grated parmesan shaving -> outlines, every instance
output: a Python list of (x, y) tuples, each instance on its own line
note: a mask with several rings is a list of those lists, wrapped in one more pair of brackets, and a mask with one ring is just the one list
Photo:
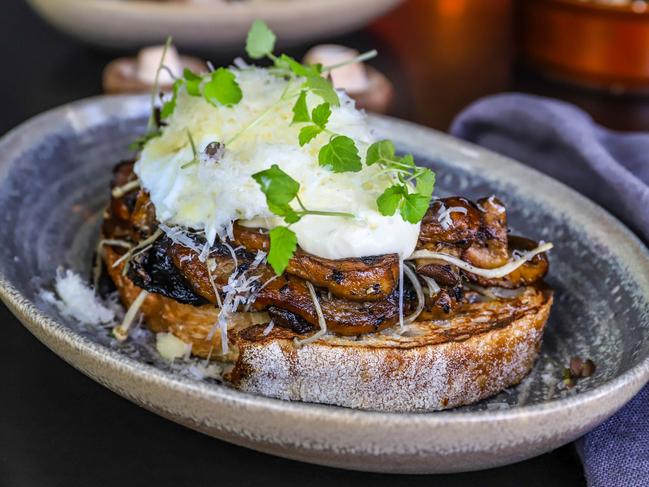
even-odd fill
[(431, 277), (423, 275), (419, 275), (419, 277), (423, 279), (426, 282), (429, 296), (429, 298), (431, 298), (436, 295), (442, 290), (435, 280)]
[(506, 210), (502, 205), (498, 204), (495, 200), (495, 195), (491, 195), (488, 199), (488, 202), (497, 209), (498, 213), (501, 214), (505, 212)]
[(266, 336), (270, 334), (274, 327), (274, 322), (272, 319), (265, 328), (262, 333), (263, 336)]
[(459, 206), (447, 208), (446, 209), (442, 202), (438, 216), (438, 221), (444, 230), (447, 230), (453, 226), (453, 222), (451, 216), (452, 213), (458, 213), (467, 214), (467, 209)]
[(162, 223), (159, 223), (158, 227), (164, 232), (167, 237), (175, 243), (183, 246), (192, 250), (198, 254), (200, 254), (203, 248), (197, 244), (182, 228), (177, 226), (173, 227), (170, 227)]
[(398, 302), (399, 314), (399, 325), (401, 330), (404, 331), (403, 308), (403, 291), (404, 269), (404, 262), (401, 257), (399, 260), (399, 298)]
[(445, 261), (473, 274), (487, 278), (501, 278), (511, 273), (540, 253), (545, 252), (553, 248), (553, 243), (541, 243), (537, 248), (523, 253), (521, 257), (509, 262), (501, 267), (490, 269), (479, 268), (460, 259), (443, 253), (426, 250), (419, 250), (414, 252), (407, 260), (422, 259), (433, 259)]
[(261, 277), (257, 276), (246, 277), (246, 271), (237, 276), (237, 269), (229, 276), (227, 285), (222, 288), (225, 295), (217, 321), (208, 334), (206, 339), (211, 340), (219, 328), (221, 336), (222, 353), (227, 354), (229, 349), (228, 344), (227, 327), (229, 318), (236, 312), (240, 305), (247, 305), (252, 298), (256, 283)]
[(44, 302), (55, 306), (62, 315), (73, 318), (80, 323), (88, 325), (98, 325), (111, 323), (115, 321), (116, 317), (115, 311), (111, 309), (98, 299), (95, 293), (80, 276), (72, 271), (58, 268), (54, 287), (59, 299), (52, 292), (43, 290), (38, 294)]
[(294, 342), (297, 347), (316, 341), (327, 333), (327, 325), (316, 293), (313, 284), (306, 280), (305, 281), (315, 308), (318, 319), (320, 330), (311, 336), (303, 340), (294, 339)]
[(403, 269), (405, 273), (412, 283), (416, 293), (418, 301), (416, 310), (404, 320), (406, 324), (409, 324), (416, 320), (423, 310), (425, 305), (425, 300), (422, 288), (420, 283), (414, 270), (408, 265), (404, 265)]

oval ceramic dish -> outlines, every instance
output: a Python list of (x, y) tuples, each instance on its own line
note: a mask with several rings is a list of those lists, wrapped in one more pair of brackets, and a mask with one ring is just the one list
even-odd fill
[(398, 4), (401, 0), (246, 0), (240, 1), (204, 0), (193, 3), (185, 1), (117, 0), (29, 0), (34, 9), (55, 27), (84, 41), (106, 47), (123, 48), (138, 48), (152, 44), (161, 44), (170, 34), (178, 45), (185, 47), (220, 49), (242, 45), (252, 21), (262, 19), (267, 22), (284, 45), (294, 44), (347, 33), (363, 26)]
[[(511, 160), (422, 127), (388, 118), (371, 117), (376, 133), (390, 136), (402, 151), (412, 151), (419, 162), (430, 164), (438, 173), (438, 194), (455, 193), (472, 197), (496, 193), (506, 202), (511, 223), (516, 230), (534, 238), (554, 241), (549, 282), (556, 290), (556, 300), (538, 363), (524, 383), (484, 402), (450, 411), (406, 414), (370, 412), (313, 404), (287, 402), (246, 394), (221, 384), (190, 379), (171, 370), (150, 365), (150, 360), (109, 344), (98, 335), (57, 314), (38, 299), (39, 288), (50, 285), (58, 265), (74, 268), (88, 275), (101, 211), (109, 196), (108, 185), (112, 166), (127, 153), (128, 142), (144, 129), (150, 98), (129, 96), (85, 100), (47, 112), (7, 134), (0, 143), (0, 212), (4, 239), (0, 251), (0, 297), (35, 336), (72, 365), (119, 394), (160, 415), (223, 440), (292, 459), (352, 469), (388, 472), (447, 472), (487, 468), (529, 458), (573, 440), (610, 416), (634, 395), (649, 379), (649, 254), (639, 241), (612, 216), (561, 184)], [(560, 370), (573, 354), (592, 358), (598, 366), (595, 374), (571, 389), (564, 388)]]

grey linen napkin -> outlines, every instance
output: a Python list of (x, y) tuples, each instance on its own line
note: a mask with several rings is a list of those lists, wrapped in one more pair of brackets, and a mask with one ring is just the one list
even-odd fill
[[(456, 117), (449, 131), (454, 135), (518, 160), (550, 175), (569, 185), (606, 208), (633, 229), (645, 242), (649, 242), (649, 133), (620, 133), (600, 127), (584, 112), (572, 105), (555, 100), (535, 96), (511, 93), (488, 97), (475, 102)], [(649, 385), (632, 401), (613, 417), (577, 442), (589, 487), (649, 486)]]

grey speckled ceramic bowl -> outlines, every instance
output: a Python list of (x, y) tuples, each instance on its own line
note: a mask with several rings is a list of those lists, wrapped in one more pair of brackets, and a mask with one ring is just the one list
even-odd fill
[[(401, 150), (413, 152), (420, 162), (428, 162), (439, 172), (439, 193), (456, 193), (473, 197), (497, 192), (507, 203), (511, 223), (519, 233), (555, 242), (549, 282), (556, 290), (556, 300), (539, 361), (524, 383), (478, 404), (446, 412), (407, 414), (378, 413), (303, 403), (292, 403), (245, 394), (220, 384), (197, 381), (151, 365), (116, 347), (105, 346), (100, 336), (79, 326), (38, 302), (38, 289), (50, 283), (59, 264), (87, 273), (101, 209), (108, 197), (107, 187), (112, 165), (127, 154), (127, 143), (142, 130), (147, 116), (148, 97), (94, 98), (62, 107), (33, 119), (5, 136), (0, 143), (0, 214), (4, 239), (0, 251), (0, 296), (32, 333), (69, 363), (124, 397), (169, 419), (230, 442), (289, 458), (352, 469), (389, 472), (446, 472), (486, 468), (522, 460), (557, 447), (580, 436), (615, 412), (647, 382), (649, 375), (649, 258), (646, 250), (634, 236), (606, 212), (564, 186), (513, 161), (424, 128), (387, 118), (371, 118), (377, 132), (393, 138)], [(560, 370), (573, 354), (592, 358), (597, 364), (596, 374), (567, 391), (560, 381)]]

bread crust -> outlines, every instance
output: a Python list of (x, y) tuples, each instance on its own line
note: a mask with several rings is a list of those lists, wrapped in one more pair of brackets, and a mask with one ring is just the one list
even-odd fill
[[(211, 305), (199, 306), (186, 305), (156, 294), (147, 296), (141, 309), (148, 327), (155, 332), (170, 332), (192, 346), (192, 354), (234, 362), (234, 367), (224, 378), (243, 391), (286, 400), (321, 403), (363, 409), (400, 412), (440, 410), (477, 402), (521, 381), (530, 370), (537, 358), (553, 298), (550, 290), (527, 286), (517, 298), (469, 304), (448, 321), (419, 321), (409, 325), (405, 333), (400, 334), (394, 329), (357, 338), (329, 335), (317, 341), (300, 346), (295, 343), (296, 333), (277, 326), (264, 336), (267, 319), (264, 313), (242, 314), (227, 324), (231, 351), (224, 357), (221, 353), (220, 333), (207, 338), (218, 316), (218, 310)], [(103, 252), (107, 267), (125, 305), (129, 307), (141, 290), (121, 273), (121, 266), (111, 267), (119, 256), (109, 247)]]
[[(480, 304), (452, 319), (448, 326), (441, 327), (439, 322), (417, 322), (413, 327), (422, 335), (408, 336), (377, 334), (355, 341), (339, 337), (332, 337), (299, 347), (295, 345), (291, 331), (276, 328), (265, 338), (259, 326), (240, 331), (237, 341), (240, 356), (228, 378), (240, 390), (281, 399), (323, 403), (354, 408), (396, 412), (440, 410), (477, 402), (521, 381), (533, 366), (541, 346), (543, 331), (552, 303), (552, 293), (527, 287), (522, 296), (509, 304), (498, 303)], [(480, 322), (481, 317), (490, 321)]]

